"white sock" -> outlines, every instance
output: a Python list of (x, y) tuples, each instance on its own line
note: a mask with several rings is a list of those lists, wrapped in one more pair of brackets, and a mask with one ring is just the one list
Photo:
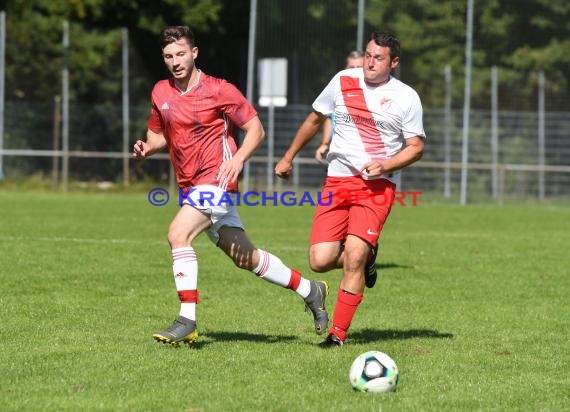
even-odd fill
[(198, 266), (196, 253), (192, 247), (184, 247), (172, 250), (173, 264), (173, 271), (176, 287), (181, 303), (179, 315), (192, 320), (196, 320), (196, 305), (199, 300), (197, 288), (197, 284)]
[(260, 249), (257, 249), (259, 256), (259, 265), (252, 271), (261, 278), (270, 282), (295, 291), (297, 293), (302, 297), (305, 298), (310, 294), (310, 281), (302, 276), (299, 272), (284, 265), (282, 261), (278, 257)]

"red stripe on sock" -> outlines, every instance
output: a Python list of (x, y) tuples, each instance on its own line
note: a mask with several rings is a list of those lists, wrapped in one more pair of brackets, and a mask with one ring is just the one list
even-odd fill
[(184, 303), (196, 303), (196, 304), (200, 302), (198, 290), (180, 290), (182, 291), (178, 291), (178, 295), (181, 302)]
[(291, 269), (291, 275), (287, 288), (292, 290), (295, 291), (299, 286), (301, 280), (301, 276), (300, 272), (296, 271), (295, 269)]
[(270, 259), (268, 253), (262, 250), (258, 249), (260, 262), (259, 262), (257, 271), (254, 270), (254, 273), (259, 277), (263, 277), (266, 273), (269, 267)]
[(187, 259), (192, 260), (196, 260), (197, 258), (197, 256), (195, 252), (191, 252), (189, 251), (187, 252), (180, 252), (174, 253), (172, 254), (173, 258), (173, 260)]
[(344, 341), (353, 318), (357, 309), (363, 298), (363, 294), (361, 293), (354, 295), (346, 292), (341, 289), (338, 289), (338, 296), (333, 317), (333, 325), (330, 332), (334, 334), (339, 338)]

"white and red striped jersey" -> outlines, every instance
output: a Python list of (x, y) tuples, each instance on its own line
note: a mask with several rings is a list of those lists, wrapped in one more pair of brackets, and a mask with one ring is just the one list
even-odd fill
[[(334, 114), (335, 124), (334, 133), (327, 157), (328, 165), (328, 176), (340, 177), (361, 175), (362, 166), (372, 160), (382, 160), (393, 156), (404, 147), (404, 139), (418, 136), (425, 138), (421, 100), (415, 90), (394, 77), (390, 77), (388, 82), (379, 86), (365, 84), (362, 67), (339, 71), (333, 78), (313, 103), (314, 110), (328, 116)], [(382, 178), (392, 180), (391, 176), (378, 176)], [(370, 179), (367, 175), (362, 174), (363, 179)]]
[[(237, 150), (237, 146), (232, 131), (234, 124), (240, 127), (257, 115), (256, 111), (239, 90), (227, 81), (210, 76), (200, 71), (199, 82), (187, 92), (181, 92), (175, 85), (172, 79), (158, 81), (153, 89), (151, 97), (152, 103), (151, 111), (147, 124), (148, 128), (157, 133), (162, 132), (168, 144), (168, 148), (179, 186), (183, 188), (206, 184), (218, 186), (217, 176), (222, 160), (231, 159)], [(238, 190), (237, 181), (229, 183), (227, 192), (234, 192)]]

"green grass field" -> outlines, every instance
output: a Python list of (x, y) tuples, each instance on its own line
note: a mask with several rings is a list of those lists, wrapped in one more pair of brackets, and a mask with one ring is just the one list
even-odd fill
[[(169, 324), (179, 312), (165, 232), (177, 206), (152, 207), (144, 194), (38, 194), (11, 190), (0, 192), (0, 329), (0, 397), (3, 411), (135, 411), (158, 410), (187, 411), (553, 411), (570, 410), (570, 259), (570, 206), (459, 206), (420, 202), (417, 207), (395, 207), (383, 233), (379, 260), (380, 276), (377, 286), (366, 292), (344, 347), (328, 351), (318, 349), (310, 315), (304, 313), (301, 299), (291, 292), (257, 279), (253, 274), (238, 269), (202, 236), (195, 246), (199, 257), (201, 302), (198, 308), (199, 342), (193, 347), (172, 348), (153, 342), (151, 333)], [(269, 250), (309, 276), (331, 282), (328, 310), (333, 310), (340, 273), (310, 274), (307, 253), (312, 209), (308, 207), (241, 207), (240, 214), (255, 245)], [(380, 350), (395, 358), (401, 373), (396, 393), (369, 395), (352, 392), (347, 376), (352, 359), (366, 350)]]

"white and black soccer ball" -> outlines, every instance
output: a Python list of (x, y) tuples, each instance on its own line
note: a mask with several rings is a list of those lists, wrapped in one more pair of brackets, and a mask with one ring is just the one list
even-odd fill
[(398, 367), (392, 358), (383, 352), (375, 351), (368, 351), (358, 356), (352, 363), (349, 374), (350, 383), (355, 391), (377, 393), (395, 391), (399, 376)]

